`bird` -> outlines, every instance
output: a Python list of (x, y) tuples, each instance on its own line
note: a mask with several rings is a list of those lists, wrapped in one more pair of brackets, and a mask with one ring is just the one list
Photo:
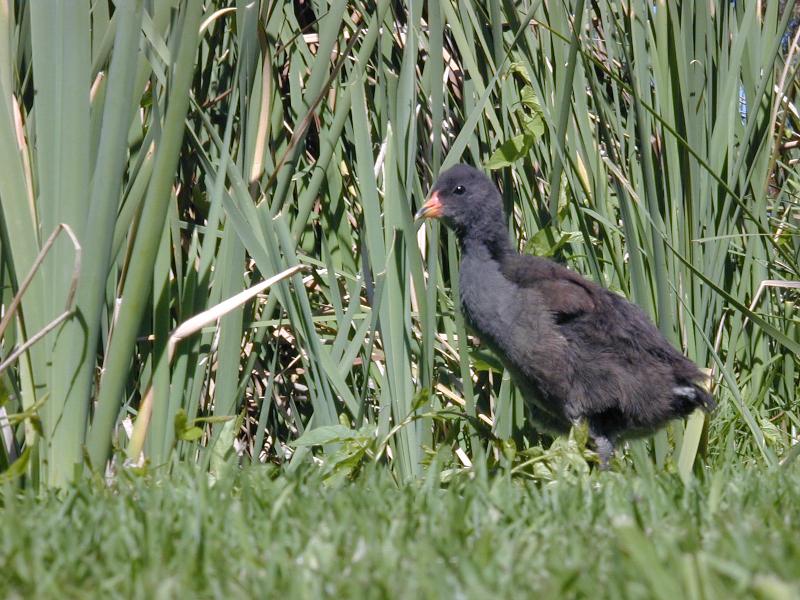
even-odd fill
[(712, 395), (703, 387), (704, 375), (697, 366), (669, 343), (640, 307), (560, 264), (546, 258), (517, 253), (511, 243), (501, 196), (493, 181), (471, 165), (459, 164), (440, 174), (414, 221), (437, 218), (454, 231), (460, 246), (459, 283), (460, 306), (467, 325), (495, 353), (520, 391), (537, 428), (556, 435), (569, 432), (571, 427), (585, 422), (602, 470), (607, 470), (618, 440), (644, 436), (655, 431), (671, 420), (689, 415), (696, 407), (710, 413), (716, 406)]

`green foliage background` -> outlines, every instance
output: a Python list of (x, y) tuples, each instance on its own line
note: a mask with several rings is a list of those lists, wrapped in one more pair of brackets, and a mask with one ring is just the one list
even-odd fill
[[(666, 336), (697, 363), (710, 369), (719, 407), (707, 429), (700, 414), (630, 449), (637, 470), (677, 468), (687, 482), (700, 450), (707, 464), (788, 465), (798, 454), (798, 174), (797, 36), (791, 11), (774, 2), (499, 2), (474, 0), (289, 2), (96, 0), (54, 4), (0, 0), (0, 167), (2, 323), (3, 389), (0, 477), (33, 485), (62, 485), (82, 470), (197, 462), (217, 473), (236, 461), (305, 463), (320, 444), (326, 471), (338, 477), (351, 476), (371, 460), (385, 463), (399, 481), (418, 478), (431, 460), (451, 470), (482, 461), (533, 478), (550, 478), (567, 464), (584, 473), (580, 433), (550, 445), (525, 428), (521, 400), (494, 360), (472, 344), (456, 305), (457, 259), (455, 239), (436, 225), (415, 229), (411, 218), (440, 169), (460, 161), (493, 167), (510, 215), (509, 227), (524, 250), (552, 256), (642, 305)], [(283, 279), (172, 346), (169, 335), (178, 325), (276, 273)]]

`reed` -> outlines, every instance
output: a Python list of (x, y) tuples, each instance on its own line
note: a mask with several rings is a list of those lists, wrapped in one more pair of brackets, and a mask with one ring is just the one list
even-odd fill
[[(491, 356), (473, 343), (457, 308), (456, 242), (436, 225), (416, 231), (411, 218), (441, 167), (461, 161), (494, 168), (512, 218), (509, 225), (528, 251), (554, 256), (644, 306), (671, 340), (710, 373), (719, 408), (708, 427), (697, 415), (631, 450), (638, 470), (678, 467), (688, 481), (700, 450), (709, 464), (750, 462), (768, 467), (797, 457), (800, 330), (796, 308), (798, 281), (798, 35), (778, 3), (542, 2), (340, 0), (305, 2), (86, 0), (57, 6), (0, 0), (0, 172), (2, 304), (7, 312), (49, 236), (63, 222), (76, 234), (81, 261), (72, 315), (31, 346), (2, 375), (0, 475), (35, 485), (62, 485), (88, 468), (98, 473), (121, 467), (147, 391), (152, 395), (144, 441), (134, 462), (155, 467), (188, 460), (218, 471), (240, 460), (287, 462), (295, 470), (316, 447), (296, 440), (317, 429), (323, 457), (348, 473), (367, 460), (380, 460), (402, 481), (422, 477), (432, 456), (443, 453), (454, 467), (502, 460), (504, 449), (538, 453), (536, 436), (521, 439), (522, 402)], [(54, 322), (69, 299), (78, 248), (60, 235), (30, 282), (1, 341), (4, 358)], [(298, 264), (309, 268), (282, 280), (169, 351), (169, 336), (181, 323)]]

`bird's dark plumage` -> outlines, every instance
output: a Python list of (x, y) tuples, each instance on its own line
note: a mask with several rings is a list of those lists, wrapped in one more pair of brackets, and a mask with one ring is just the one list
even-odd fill
[(468, 324), (497, 354), (524, 395), (533, 416), (539, 425), (554, 432), (567, 432), (571, 424), (585, 419), (604, 467), (613, 453), (613, 442), (622, 435), (639, 435), (651, 432), (671, 419), (686, 416), (697, 407), (710, 411), (715, 406), (711, 395), (700, 386), (703, 376), (696, 366), (670, 345), (638, 306), (561, 266), (544, 258), (519, 254), (510, 246), (501, 197), (493, 183), (479, 171), (466, 165), (457, 165), (440, 175), (418, 217), (439, 217), (456, 232), (461, 248), (460, 281), (460, 303)]

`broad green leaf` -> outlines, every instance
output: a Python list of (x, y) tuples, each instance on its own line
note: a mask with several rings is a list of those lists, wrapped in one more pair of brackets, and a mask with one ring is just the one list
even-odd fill
[(353, 430), (342, 425), (328, 425), (308, 430), (299, 438), (291, 443), (296, 447), (317, 446), (359, 438), (363, 436), (360, 432)]

